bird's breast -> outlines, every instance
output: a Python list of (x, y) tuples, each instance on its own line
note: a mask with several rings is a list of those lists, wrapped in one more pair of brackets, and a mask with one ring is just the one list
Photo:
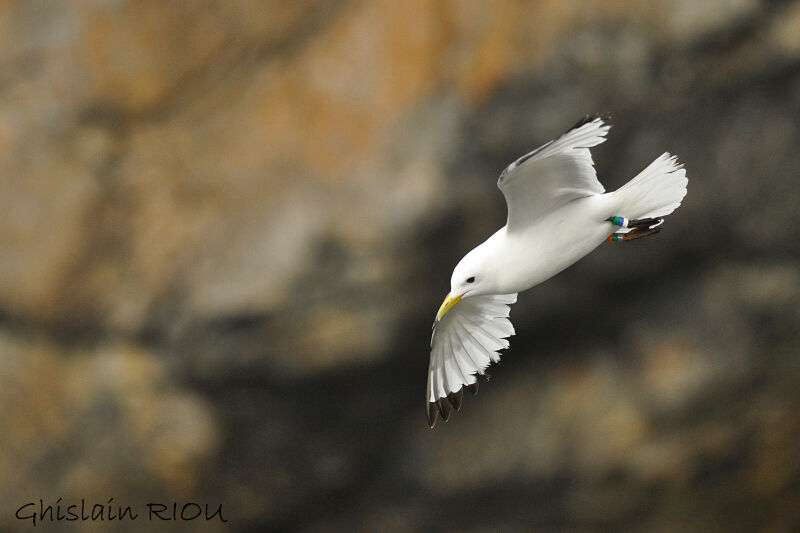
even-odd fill
[(542, 218), (525, 231), (505, 234), (498, 255), (501, 262), (498, 269), (499, 291), (505, 293), (521, 292), (545, 281), (576, 262), (600, 245), (608, 236), (610, 224), (603, 221), (576, 201), (576, 205), (560, 209)]

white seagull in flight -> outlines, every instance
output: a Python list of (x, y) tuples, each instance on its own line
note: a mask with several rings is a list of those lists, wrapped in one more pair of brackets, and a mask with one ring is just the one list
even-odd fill
[(499, 362), (499, 350), (509, 347), (507, 338), (515, 333), (509, 318), (510, 305), (516, 302), (518, 293), (545, 281), (585, 256), (605, 241), (627, 241), (659, 233), (664, 217), (677, 209), (686, 194), (688, 182), (685, 171), (674, 156), (665, 152), (634, 178), (616, 191), (607, 194), (597, 178), (589, 148), (602, 144), (610, 127), (601, 116), (585, 117), (564, 135), (515, 160), (500, 175), (498, 185), (506, 200), (508, 212), (507, 224), (466, 255), (454, 269), (449, 293), (437, 313), (433, 328), (427, 385), (428, 423), (432, 429), (439, 415), (447, 422), (453, 409), (460, 410), (465, 386), (475, 395), (478, 389), (477, 376), (489, 380), (485, 371), (491, 362)]

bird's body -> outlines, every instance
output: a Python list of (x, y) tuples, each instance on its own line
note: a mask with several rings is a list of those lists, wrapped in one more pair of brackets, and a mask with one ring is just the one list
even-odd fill
[(495, 274), (493, 292), (500, 294), (519, 293), (543, 282), (570, 266), (602, 244), (614, 230), (614, 225), (607, 220), (609, 211), (615, 203), (609, 193), (577, 199), (547, 214), (524, 230), (513, 232), (504, 226), (477, 248), (491, 257), (488, 263)]
[(585, 256), (605, 241), (629, 240), (657, 233), (663, 217), (678, 207), (686, 192), (686, 173), (673, 157), (665, 153), (617, 191), (606, 193), (595, 174), (589, 148), (602, 143), (609, 128), (600, 117), (587, 117), (565, 134), (520, 158), (502, 172), (497, 184), (505, 196), (508, 208), (508, 223), (458, 262), (451, 278), (451, 291), (437, 314), (431, 341), (431, 357), (428, 376), (428, 420), (432, 428), (439, 413), (448, 420), (452, 408), (460, 409), (464, 386), (477, 393), (477, 374), (482, 376), (490, 363), (499, 361), (499, 350), (509, 347), (507, 338), (515, 333), (508, 318), (510, 305), (516, 301), (517, 294), (547, 280)]

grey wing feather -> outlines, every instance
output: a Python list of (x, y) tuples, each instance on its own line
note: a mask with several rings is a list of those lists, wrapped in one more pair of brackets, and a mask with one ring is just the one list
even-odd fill
[(597, 179), (589, 148), (604, 142), (610, 126), (604, 122), (604, 117), (586, 117), (562, 136), (517, 159), (502, 172), (498, 181), (498, 186), (505, 197), (508, 209), (508, 230), (513, 231), (526, 227), (546, 213), (574, 199), (595, 194), (602, 194), (605, 190)]

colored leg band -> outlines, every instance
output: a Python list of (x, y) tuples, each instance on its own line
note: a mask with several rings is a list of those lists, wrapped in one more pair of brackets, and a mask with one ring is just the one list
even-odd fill
[(619, 226), (624, 227), (628, 227), (629, 220), (623, 217), (617, 216), (613, 216), (610, 220), (613, 224)]
[(625, 234), (623, 233), (613, 233), (615, 234), (611, 234), (606, 241), (611, 242), (622, 241)]

